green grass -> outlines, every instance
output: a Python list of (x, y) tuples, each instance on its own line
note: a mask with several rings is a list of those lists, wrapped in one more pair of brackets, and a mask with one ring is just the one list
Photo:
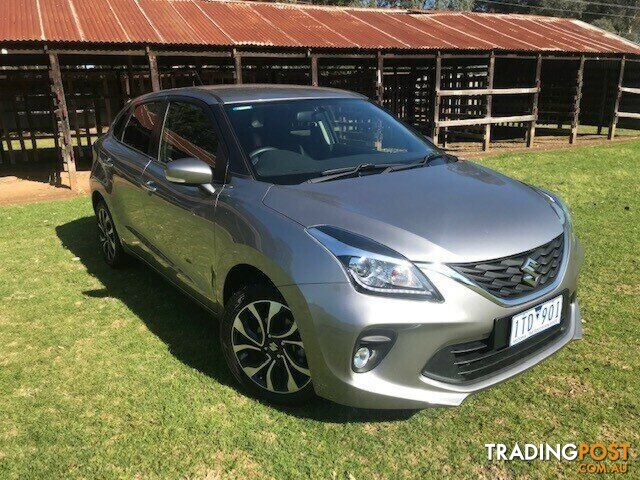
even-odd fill
[[(55, 148), (55, 140), (52, 138), (36, 138), (36, 148), (40, 150), (47, 149), (51, 149)], [(78, 144), (78, 138), (76, 134), (72, 132), (72, 146), (90, 146), (89, 142), (85, 133), (81, 133), (80, 141)], [(22, 146), (20, 141), (15, 139), (11, 141), (11, 149), (16, 152), (22, 150)], [(24, 150), (32, 150), (33, 148), (31, 137), (27, 135), (24, 138)], [(2, 151), (6, 152), (9, 150), (7, 140), (0, 142)], [(98, 139), (100, 135), (92, 134), (91, 136), (91, 144), (95, 143)]]
[[(578, 125), (578, 135), (597, 135), (597, 127), (590, 125)], [(616, 136), (638, 136), (638, 130), (621, 128), (619, 126), (616, 130)], [(548, 131), (547, 135), (554, 130), (557, 130), (557, 124), (538, 124), (536, 127), (542, 131)], [(600, 134), (605, 138), (608, 133), (608, 126), (604, 126)], [(561, 127), (567, 132), (566, 135), (568, 135), (571, 127), (567, 123)]]
[[(370, 479), (558, 477), (583, 478), (574, 462), (487, 462), (484, 443), (627, 442), (640, 449), (640, 259), (640, 141), (604, 147), (579, 148), (555, 152), (507, 154), (480, 161), (484, 164), (561, 194), (572, 208), (578, 233), (587, 251), (580, 292), (586, 337), (525, 374), (466, 400), (460, 408), (426, 410), (414, 414), (367, 412), (320, 401), (305, 409), (282, 410), (261, 404), (237, 391), (217, 348), (216, 322), (142, 265), (115, 272), (103, 265), (96, 251), (91, 208), (87, 198), (0, 209), (0, 478), (308, 478)], [(638, 478), (637, 457), (627, 478)]]

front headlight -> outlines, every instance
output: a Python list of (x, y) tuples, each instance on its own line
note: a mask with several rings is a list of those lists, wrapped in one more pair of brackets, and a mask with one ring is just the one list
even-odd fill
[(334, 255), (342, 265), (356, 288), (366, 293), (382, 294), (411, 297), (438, 302), (443, 301), (442, 297), (435, 287), (419, 269), (401, 255), (393, 250), (372, 240), (336, 227), (323, 226), (309, 228), (308, 232)]

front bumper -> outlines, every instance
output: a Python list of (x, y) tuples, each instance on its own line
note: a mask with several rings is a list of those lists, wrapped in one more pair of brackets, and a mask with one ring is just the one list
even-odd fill
[[(439, 303), (367, 295), (358, 292), (348, 283), (295, 285), (280, 288), (298, 322), (303, 339), (316, 392), (321, 396), (342, 404), (363, 408), (406, 409), (458, 405), (469, 395), (503, 381), (531, 367), (557, 351), (569, 342), (582, 336), (580, 309), (575, 297), (577, 278), (582, 259), (582, 251), (573, 237), (565, 255), (563, 272), (553, 287), (539, 296), (508, 304), (497, 302), (442, 272), (428, 271), (429, 278), (446, 300)], [(563, 293), (574, 301), (567, 307), (564, 332), (528, 355), (520, 358), (478, 380), (460, 383), (441, 381), (425, 376), (422, 372), (428, 360), (444, 346), (487, 338), (494, 327), (494, 320), (511, 316)], [(380, 364), (369, 372), (356, 373), (350, 368), (354, 345), (359, 333), (370, 328), (388, 328), (398, 333), (395, 344)]]

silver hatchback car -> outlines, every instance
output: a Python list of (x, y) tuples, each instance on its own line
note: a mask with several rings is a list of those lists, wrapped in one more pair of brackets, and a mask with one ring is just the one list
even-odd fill
[(273, 402), (297, 405), (317, 394), (342, 404), (370, 408), (414, 408), (459, 404), (469, 395), (520, 373), (582, 335), (576, 286), (583, 255), (566, 205), (554, 194), (509, 178), (481, 166), (452, 157), (361, 95), (333, 89), (292, 86), (245, 85), (176, 89), (149, 94), (132, 101), (117, 117), (111, 129), (95, 146), (91, 181), (101, 249), (108, 265), (119, 266), (129, 254), (143, 260), (220, 318), (220, 343), (230, 370), (246, 392)]

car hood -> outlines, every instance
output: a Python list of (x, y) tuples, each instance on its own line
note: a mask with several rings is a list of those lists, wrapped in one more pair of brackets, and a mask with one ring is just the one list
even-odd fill
[(468, 262), (498, 258), (530, 250), (551, 240), (561, 234), (563, 229), (561, 221), (546, 199), (530, 187), (477, 164), (462, 160), (457, 162), (383, 174), (377, 174), (311, 184), (307, 183), (291, 186), (275, 185), (270, 188), (263, 200), (266, 205), (306, 227), (324, 225), (339, 227), (372, 239), (397, 251), (412, 261), (439, 262)]

